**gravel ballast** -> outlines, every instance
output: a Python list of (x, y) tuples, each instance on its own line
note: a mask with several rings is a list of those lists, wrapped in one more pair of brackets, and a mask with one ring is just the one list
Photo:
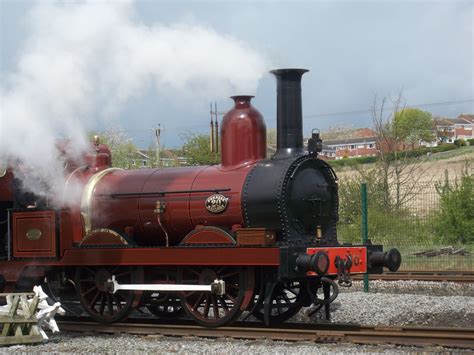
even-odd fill
[(161, 353), (200, 354), (333, 354), (364, 353), (375, 354), (384, 353), (388, 354), (414, 352), (445, 352), (451, 349), (436, 347), (424, 348), (386, 345), (382, 346), (376, 345), (333, 344), (297, 343), (266, 341), (253, 341), (226, 339), (180, 338), (153, 336), (142, 336), (121, 334), (117, 335), (70, 333), (56, 336), (47, 344), (32, 346), (23, 345), (0, 349), (0, 352), (11, 354), (16, 353), (102, 353), (128, 353)]
[[(342, 289), (338, 297), (332, 305), (332, 323), (355, 323), (369, 325), (396, 325), (400, 326), (417, 325), (441, 327), (474, 327), (474, 284), (463, 284), (423, 282), (395, 282), (373, 281), (370, 294), (361, 292), (361, 284), (355, 283), (353, 289)], [(350, 353), (359, 352), (378, 353), (382, 352), (391, 353), (414, 351), (420, 351), (420, 348), (389, 346), (359, 346), (351, 344), (329, 344), (295, 343), (264, 341), (251, 341), (224, 339), (176, 338), (153, 336), (112, 335), (98, 334), (70, 333), (51, 336), (51, 341), (47, 344), (31, 346), (16, 346), (5, 348), (0, 348), (0, 352), (9, 353), (13, 351), (18, 353), (33, 352), (77, 352), (110, 353), (141, 352), (237, 354), (242, 353)], [(310, 320), (306, 315), (309, 308), (305, 308), (290, 321), (322, 322), (322, 312), (317, 313)], [(428, 352), (436, 352), (449, 350), (444, 348), (430, 348), (421, 349)], [(379, 288), (385, 292), (372, 293)]]

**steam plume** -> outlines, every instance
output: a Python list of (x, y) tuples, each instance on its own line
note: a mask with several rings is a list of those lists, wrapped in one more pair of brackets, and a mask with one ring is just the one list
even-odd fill
[(41, 2), (33, 8), (28, 18), (29, 34), (19, 58), (17, 69), (1, 84), (0, 161), (22, 162), (31, 168), (32, 173), (48, 182), (46, 187), (26, 186), (37, 194), (49, 194), (49, 189), (60, 200), (64, 181), (62, 163), (58, 160), (55, 147), (56, 139), (63, 137), (71, 140), (75, 155), (88, 148), (85, 136), (86, 129), (91, 128), (95, 120), (110, 118), (116, 115), (127, 101), (140, 94), (152, 85), (159, 95), (173, 95), (182, 98), (205, 99), (228, 96), (235, 93), (250, 93), (255, 91), (259, 79), (267, 68), (267, 63), (261, 55), (238, 40), (195, 23), (179, 23), (171, 25), (155, 24), (149, 26), (136, 21), (133, 1), (123, 2), (88, 1), (76, 3), (61, 3)]

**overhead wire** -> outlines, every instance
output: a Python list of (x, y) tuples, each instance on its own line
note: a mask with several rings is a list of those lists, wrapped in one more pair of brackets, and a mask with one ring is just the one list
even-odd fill
[[(370, 113), (372, 109), (356, 109), (358, 110), (343, 111), (339, 111), (322, 113), (308, 114), (303, 115), (303, 117), (308, 118), (313, 118), (331, 116), (338, 116), (356, 114)], [(456, 104), (474, 102), (474, 97), (469, 99), (455, 100), (434, 102), (428, 103), (412, 104), (403, 106), (407, 108), (421, 107), (438, 106)], [(186, 127), (188, 130), (204, 128), (207, 128), (208, 124), (203, 122), (202, 124), (198, 124)], [(149, 131), (149, 128), (137, 129), (129, 129), (125, 128), (122, 130), (129, 132), (140, 132)], [(170, 131), (181, 130), (179, 127), (169, 127), (168, 130)], [(383, 109), (384, 111), (393, 110), (397, 107), (384, 107)], [(220, 115), (224, 114), (224, 112), (219, 112)]]

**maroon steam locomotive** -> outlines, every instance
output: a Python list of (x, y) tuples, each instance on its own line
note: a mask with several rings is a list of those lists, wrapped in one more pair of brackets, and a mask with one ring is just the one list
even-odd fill
[(188, 315), (203, 326), (221, 326), (234, 320), (245, 310), (267, 324), (286, 321), (303, 307), (313, 304), (325, 306), (329, 317), (329, 304), (337, 295), (337, 286), (349, 286), (351, 273), (381, 273), (384, 266), (395, 272), (401, 264), (400, 254), (395, 248), (385, 253), (379, 245), (340, 245), (337, 240), (338, 201), (337, 178), (330, 165), (317, 157), (322, 145), (319, 135), (315, 130), (304, 151), (302, 129), (301, 78), (307, 69), (279, 69), (271, 72), (277, 77), (277, 151), (270, 159), (266, 159), (266, 127), (261, 115), (250, 103), (252, 96), (234, 96), (235, 106), (224, 116), (221, 127), (221, 165), (155, 169), (124, 170), (110, 167), (111, 155), (107, 147), (97, 142), (81, 162), (70, 162), (65, 190), (81, 181), (83, 187), (80, 201), (53, 209), (44, 204), (26, 206), (16, 203), (22, 189), (15, 186), (13, 173), (7, 170), (0, 179), (0, 289), (11, 291), (31, 287), (32, 283), (44, 282), (51, 297), (60, 301), (73, 314), (85, 312), (99, 322), (123, 321), (136, 307), (146, 307), (155, 315), (167, 319)]

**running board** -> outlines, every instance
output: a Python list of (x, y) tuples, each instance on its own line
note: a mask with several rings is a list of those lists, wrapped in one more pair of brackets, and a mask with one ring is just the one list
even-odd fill
[(112, 278), (108, 280), (105, 285), (109, 292), (114, 293), (120, 290), (139, 291), (153, 291), (172, 292), (195, 291), (210, 292), (221, 296), (225, 294), (225, 281), (216, 279), (209, 285), (200, 285), (178, 284), (119, 284), (116, 279), (114, 274)]

